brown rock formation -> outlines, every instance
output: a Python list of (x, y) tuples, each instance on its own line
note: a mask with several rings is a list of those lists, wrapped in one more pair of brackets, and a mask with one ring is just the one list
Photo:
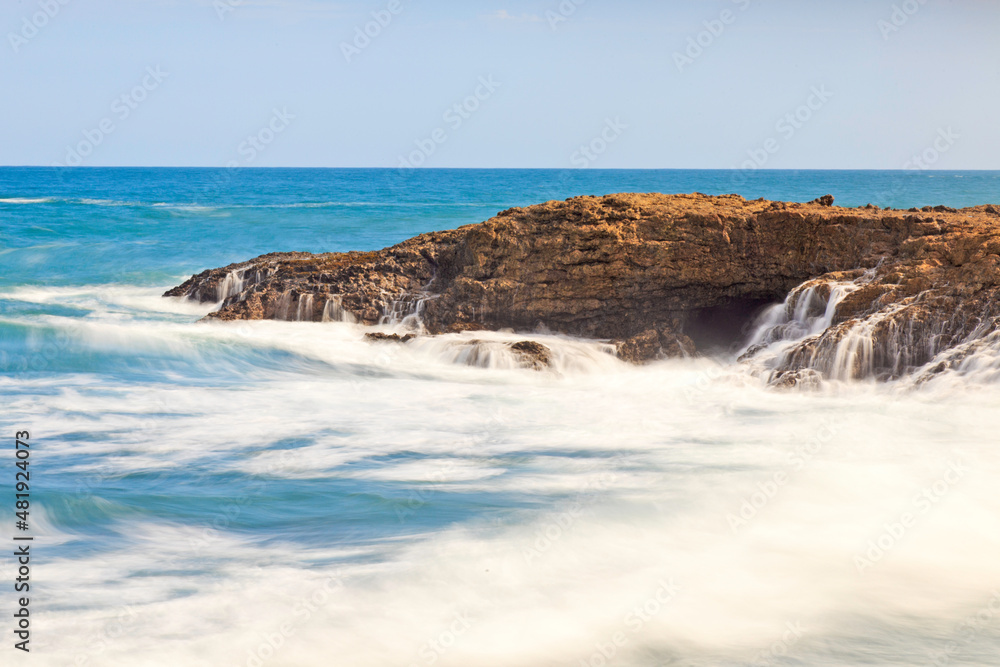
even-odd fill
[(389, 334), (381, 332), (370, 332), (365, 334), (365, 338), (370, 341), (377, 342), (384, 342), (405, 343), (414, 338), (414, 334), (407, 333), (402, 336), (398, 334)]
[(537, 370), (541, 370), (549, 366), (551, 361), (550, 354), (550, 350), (545, 346), (535, 341), (519, 341), (509, 345), (510, 349), (517, 353), (522, 363), (525, 367)]
[[(746, 338), (751, 316), (765, 304), (781, 301), (798, 286), (813, 280), (809, 306), (815, 317), (825, 309), (835, 285), (848, 285), (849, 293), (837, 302), (829, 327), (800, 341), (775, 363), (775, 375), (810, 368), (832, 376), (899, 376), (929, 361), (935, 354), (993, 330), (1000, 312), (1000, 209), (990, 205), (957, 210), (944, 207), (903, 210), (835, 207), (829, 195), (808, 204), (745, 200), (738, 196), (620, 194), (601, 197), (581, 197), (504, 211), (486, 222), (449, 231), (424, 234), (375, 253), (275, 253), (199, 274), (165, 294), (224, 303), (211, 317), (222, 319), (353, 319), (365, 324), (417, 315), (429, 334), (466, 330), (546, 330), (617, 341), (621, 357), (634, 361), (727, 348)], [(861, 351), (845, 361), (845, 351), (861, 333), (868, 337)]]

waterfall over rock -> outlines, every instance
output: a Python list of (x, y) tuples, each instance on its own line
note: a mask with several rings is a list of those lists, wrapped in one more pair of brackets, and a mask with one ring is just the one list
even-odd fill
[(551, 332), (611, 342), (622, 359), (638, 362), (673, 356), (736, 353), (767, 371), (775, 384), (795, 383), (798, 376), (833, 380), (892, 379), (942, 368), (958, 368), (961, 364), (944, 354), (985, 337), (1000, 314), (1000, 209), (989, 205), (958, 210), (941, 207), (906, 210), (836, 207), (831, 196), (805, 204), (700, 195), (617, 194), (600, 197), (581, 197), (507, 210), (480, 224), (421, 235), (378, 252), (274, 253), (192, 277), (165, 295), (222, 303), (209, 317), (220, 320), (267, 319), (310, 321), (352, 321), (365, 325), (393, 326), (430, 335), (468, 331)]

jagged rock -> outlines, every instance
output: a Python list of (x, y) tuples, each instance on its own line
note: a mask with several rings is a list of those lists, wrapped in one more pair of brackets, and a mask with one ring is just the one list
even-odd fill
[(683, 334), (677, 333), (669, 329), (658, 331), (649, 329), (620, 343), (617, 348), (618, 357), (623, 360), (635, 363), (657, 358), (687, 356), (692, 355), (696, 349), (690, 338)]
[(777, 373), (812, 368), (829, 375), (838, 353), (864, 329), (866, 347), (850, 361), (858, 376), (897, 377), (930, 360), (935, 354), (965, 342), (1000, 313), (1000, 210), (993, 206), (899, 210), (836, 207), (828, 195), (808, 204), (745, 200), (738, 196), (619, 194), (600, 197), (579, 197), (504, 211), (484, 223), (421, 235), (375, 253), (275, 253), (197, 275), (166, 294), (223, 303), (210, 317), (220, 319), (350, 319), (369, 325), (416, 314), (429, 334), (471, 330), (551, 331), (613, 341), (623, 358), (634, 361), (723, 349), (747, 338), (749, 319), (764, 305), (781, 301), (798, 286), (811, 281), (820, 286), (807, 310), (822, 310), (830, 300), (830, 286), (853, 280), (851, 293), (837, 303), (828, 329), (796, 343), (778, 362)]
[(653, 329), (648, 330), (632, 337), (618, 345), (617, 349), (618, 357), (626, 361), (637, 362), (655, 358), (660, 352), (661, 347), (658, 333)]
[(509, 344), (509, 348), (518, 354), (526, 367), (537, 370), (541, 370), (550, 366), (551, 359), (549, 348), (535, 341), (521, 341)]
[(370, 341), (381, 342), (390, 342), (405, 343), (416, 337), (414, 334), (408, 333), (402, 336), (398, 334), (388, 334), (380, 332), (369, 332), (365, 334), (365, 338)]
[(784, 389), (798, 388), (799, 389), (815, 389), (819, 387), (821, 383), (821, 377), (819, 373), (812, 369), (799, 369), (801, 370), (779, 371), (773, 373), (768, 384), (777, 388)]
[(813, 200), (808, 203), (813, 204), (829, 207), (833, 206), (834, 198), (831, 194), (827, 194)]

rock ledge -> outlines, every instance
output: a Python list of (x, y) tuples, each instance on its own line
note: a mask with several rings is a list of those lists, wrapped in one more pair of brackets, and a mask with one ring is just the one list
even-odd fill
[(756, 345), (763, 350), (777, 340), (796, 341), (771, 363), (776, 378), (809, 368), (827, 377), (900, 377), (943, 353), (1000, 329), (1000, 208), (990, 205), (958, 210), (942, 206), (908, 210), (836, 207), (829, 194), (807, 204), (700, 195), (618, 194), (599, 197), (580, 197), (503, 211), (483, 223), (418, 236), (378, 252), (274, 253), (199, 274), (164, 295), (222, 302), (210, 318), (356, 321), (363, 324), (410, 321), (430, 334), (475, 330), (551, 331), (616, 342), (621, 358), (633, 361), (732, 349), (751, 338), (751, 321), (765, 305), (784, 301), (784, 315), (772, 313), (774, 327)]

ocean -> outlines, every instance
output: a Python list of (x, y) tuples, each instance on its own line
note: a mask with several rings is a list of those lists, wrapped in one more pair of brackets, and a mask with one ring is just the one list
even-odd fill
[[(621, 192), (698, 192), (806, 202), (829, 192), (844, 207), (1000, 204), (1000, 172), (209, 169), (1, 168), (0, 178), (0, 421), (6, 442), (0, 472), (0, 609), (3, 664), (162, 666), (689, 666), (996, 665), (1000, 651), (1000, 376), (949, 372), (926, 384), (831, 381), (814, 390), (777, 390), (731, 354), (629, 366), (604, 353), (601, 343), (538, 334), (555, 351), (554, 369), (540, 372), (469, 360), (432, 340), (405, 346), (367, 343), (360, 326), (339, 322), (198, 322), (215, 307), (159, 296), (194, 273), (273, 251), (371, 251), (424, 232), (479, 222), (506, 208), (579, 195)], [(14, 536), (31, 536), (30, 657), (15, 655), (18, 601)], [(30, 432), (30, 511), (27, 531), (15, 529), (15, 433)]]

